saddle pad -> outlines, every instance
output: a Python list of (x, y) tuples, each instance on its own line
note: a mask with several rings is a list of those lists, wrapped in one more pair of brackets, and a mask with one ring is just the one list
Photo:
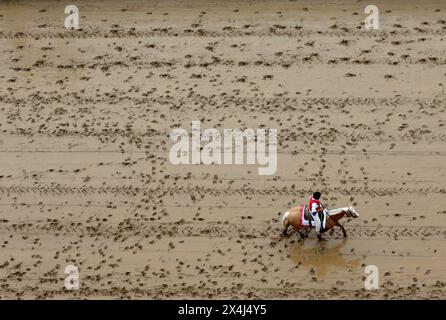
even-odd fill
[[(302, 205), (301, 207), (300, 218), (300, 222), (301, 226), (308, 227), (309, 227), (309, 222), (308, 218), (309, 214), (308, 208), (306, 205)], [(312, 221), (312, 225), (313, 227), (315, 226), (314, 221)]]

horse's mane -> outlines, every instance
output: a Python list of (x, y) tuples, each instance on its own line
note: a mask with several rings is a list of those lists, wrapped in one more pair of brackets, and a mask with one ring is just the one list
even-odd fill
[(328, 211), (328, 213), (330, 216), (333, 215), (337, 214), (343, 211), (349, 211), (350, 208), (348, 207), (341, 207), (343, 208), (332, 209)]

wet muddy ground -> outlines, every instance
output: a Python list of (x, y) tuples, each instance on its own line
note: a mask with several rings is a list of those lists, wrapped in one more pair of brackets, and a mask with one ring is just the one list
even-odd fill
[[(8, 1), (0, 3), (0, 298), (254, 298), (289, 299), (326, 298), (446, 298), (446, 191), (445, 73), (446, 2), (429, 0), (417, 5), (416, 1), (374, 1), (380, 10), (380, 30), (366, 31), (363, 26), (365, 4), (361, 2), (331, 1), (329, 5), (311, 1), (78, 1), (81, 30), (64, 29), (64, 3), (53, 1)], [(170, 130), (180, 127), (190, 130), (191, 120), (200, 120), (203, 128), (274, 128), (278, 130), (278, 167), (275, 176), (258, 176), (257, 165), (173, 166), (168, 159)], [(331, 209), (353, 204), (361, 216), (345, 224), (348, 236), (345, 240), (338, 230), (319, 243), (313, 231), (303, 242), (294, 231), (281, 240), (279, 216), (291, 207), (306, 202), (310, 193), (317, 189), (323, 193), (323, 203)], [(64, 289), (64, 266), (72, 264), (80, 268), (80, 290)], [(365, 265), (378, 266), (380, 290), (364, 291)]]

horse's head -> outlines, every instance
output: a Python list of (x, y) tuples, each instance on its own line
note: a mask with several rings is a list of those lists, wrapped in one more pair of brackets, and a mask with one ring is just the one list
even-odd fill
[(348, 217), (354, 218), (358, 218), (359, 216), (359, 214), (358, 214), (353, 206), (348, 206), (348, 209), (346, 215)]

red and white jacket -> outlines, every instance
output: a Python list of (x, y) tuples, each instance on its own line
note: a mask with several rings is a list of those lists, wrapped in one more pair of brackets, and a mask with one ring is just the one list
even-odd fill
[(309, 211), (312, 213), (316, 213), (318, 211), (322, 210), (322, 207), (320, 201), (313, 198), (313, 196), (312, 195), (309, 199)]

